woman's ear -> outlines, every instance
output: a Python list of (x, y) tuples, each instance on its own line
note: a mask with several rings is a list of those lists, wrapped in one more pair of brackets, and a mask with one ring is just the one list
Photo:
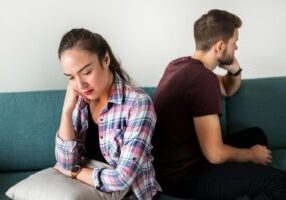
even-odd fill
[(104, 61), (103, 59), (104, 64), (106, 64), (109, 68), (110, 62), (110, 57), (108, 52), (107, 51), (104, 57)]

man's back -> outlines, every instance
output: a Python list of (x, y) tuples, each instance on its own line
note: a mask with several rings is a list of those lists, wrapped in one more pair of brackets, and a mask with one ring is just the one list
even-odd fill
[(190, 168), (202, 155), (197, 139), (193, 122), (193, 117), (211, 114), (216, 114), (220, 113), (220, 95), (218, 79), (215, 74), (203, 66), (201, 62), (190, 57), (184, 57), (172, 61), (167, 68), (157, 88), (154, 98), (154, 104), (157, 115), (157, 122), (153, 139), (154, 148), (153, 152), (155, 159), (155, 167), (159, 182), (170, 182), (174, 183), (179, 180), (185, 175), (190, 172)]

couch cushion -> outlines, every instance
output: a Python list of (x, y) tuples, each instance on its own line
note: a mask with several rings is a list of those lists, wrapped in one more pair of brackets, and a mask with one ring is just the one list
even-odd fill
[(64, 98), (64, 91), (43, 91), (39, 92), (30, 92), (8, 93), (0, 93), (0, 111), (1, 115), (0, 120), (0, 164), (0, 171), (10, 170), (8, 171), (19, 170), (35, 170), (45, 168), (54, 164), (55, 163), (54, 148), (55, 134), (59, 125), (61, 111)]
[(278, 149), (272, 150), (272, 166), (279, 169), (284, 170), (286, 171), (286, 148), (284, 149)]
[(142, 87), (143, 90), (152, 98), (154, 95), (156, 88), (154, 87)]
[[(120, 191), (108, 193), (102, 192), (96, 189), (92, 186), (86, 184), (80, 181), (66, 176), (61, 173), (57, 170), (53, 168), (47, 168), (36, 173), (21, 181), (13, 186), (8, 190), (6, 194), (13, 199), (42, 200), (86, 200), (109, 199), (111, 200), (120, 199), (130, 190), (127, 187), (124, 191)], [(90, 168), (113, 168), (105, 163), (94, 160), (90, 160), (83, 166)]]
[(226, 135), (227, 133), (227, 123), (226, 108), (226, 104), (227, 98), (223, 97), (222, 96), (221, 103), (221, 108), (220, 123), (221, 127), (222, 135)]
[(82, 182), (78, 180), (73, 179), (62, 174), (53, 168), (48, 168), (32, 175), (10, 188), (6, 194), (13, 199), (44, 200), (87, 200), (108, 199), (112, 200), (122, 198), (128, 191), (128, 189), (122, 192), (106, 193), (97, 190), (93, 187)]
[(10, 172), (0, 173), (0, 199), (3, 200), (7, 200), (9, 199), (5, 194), (6, 191), (12, 186), (21, 180), (25, 178), (34, 173), (36, 172), (34, 171), (28, 171), (26, 172)]
[(286, 119), (286, 107), (284, 106), (286, 97), (286, 77), (277, 77), (275, 78), (269, 78), (253, 79), (243, 80), (241, 88), (239, 92), (235, 95), (227, 100), (226, 110), (228, 126), (227, 128), (229, 133), (235, 132), (242, 129), (254, 126), (257, 126), (263, 129), (268, 137), (269, 143), (271, 149), (275, 149), (286, 148), (286, 128), (284, 123)]

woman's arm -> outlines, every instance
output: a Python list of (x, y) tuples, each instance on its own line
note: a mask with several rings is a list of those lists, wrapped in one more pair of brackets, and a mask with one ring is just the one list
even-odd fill
[(62, 110), (62, 114), (61, 118), (60, 127), (57, 133), (56, 138), (56, 144), (55, 149), (56, 159), (59, 165), (60, 165), (65, 169), (70, 169), (75, 165), (80, 163), (81, 159), (82, 149), (82, 145), (76, 137), (76, 134), (73, 126), (72, 115), (74, 109), (75, 109), (78, 98), (78, 96), (74, 90), (69, 86), (68, 85), (66, 92), (63, 109)]

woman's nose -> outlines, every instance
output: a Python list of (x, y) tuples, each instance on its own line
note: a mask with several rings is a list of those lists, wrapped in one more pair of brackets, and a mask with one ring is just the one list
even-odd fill
[(79, 79), (78, 78), (77, 85), (79, 89), (83, 89), (87, 88), (88, 84), (83, 80)]

